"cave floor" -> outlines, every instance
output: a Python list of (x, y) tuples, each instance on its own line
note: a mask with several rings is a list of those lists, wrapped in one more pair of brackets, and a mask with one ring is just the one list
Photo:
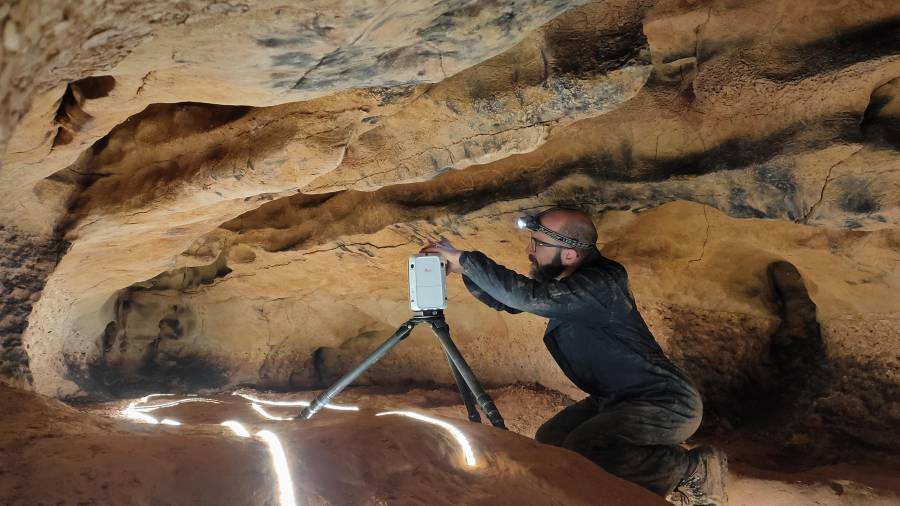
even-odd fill
[[(826, 505), (900, 505), (900, 476), (896, 460), (860, 461), (819, 466), (794, 466), (771, 458), (776, 451), (744, 436), (735, 434), (726, 436), (701, 436), (687, 444), (713, 444), (725, 449), (729, 456), (730, 472), (728, 486), (729, 504), (736, 506), (765, 504), (770, 506), (807, 504)], [(271, 402), (299, 403), (311, 400), (317, 392), (282, 393), (262, 392), (251, 389), (240, 389), (230, 394), (220, 394), (205, 396), (219, 403), (194, 402), (166, 407), (147, 412), (157, 421), (171, 419), (185, 425), (221, 423), (226, 420), (264, 421), (265, 417), (284, 423), (304, 423), (277, 420), (295, 415), (303, 407), (275, 405)], [(333, 400), (337, 407), (358, 407), (364, 410), (410, 410), (428, 415), (460, 420), (460, 427), (465, 428), (466, 413), (454, 389), (437, 386), (414, 386), (410, 387), (358, 387), (347, 389)], [(573, 401), (555, 391), (520, 385), (489, 390), (511, 431), (532, 438), (541, 423)], [(129, 405), (142, 400), (76, 404), (77, 409), (105, 416), (121, 417)], [(189, 396), (162, 396), (145, 400), (143, 405), (163, 405)], [(324, 409), (317, 417), (340, 416), (340, 411)]]
[[(706, 436), (697, 441), (722, 447), (728, 452), (731, 473), (729, 479), (729, 504), (736, 506), (767, 504), (772, 506), (805, 504), (832, 505), (900, 505), (900, 485), (897, 468), (879, 463), (858, 462), (797, 469), (771, 460), (768, 449), (744, 437), (736, 436)], [(335, 404), (382, 409), (408, 409), (448, 418), (466, 420), (466, 412), (455, 389), (426, 386), (410, 388), (361, 387), (348, 389), (334, 399)], [(542, 422), (572, 401), (555, 391), (521, 386), (513, 386), (490, 391), (510, 430), (532, 438)], [(173, 418), (180, 417), (187, 423), (209, 423), (213, 419), (211, 405), (189, 404), (158, 411), (159, 415), (172, 413)], [(284, 401), (311, 400), (317, 392), (284, 394), (259, 392), (247, 389), (237, 391), (249, 397)], [(128, 406), (128, 401), (87, 405), (82, 408), (115, 415)], [(276, 417), (291, 417), (303, 407), (264, 406), (266, 412)], [(249, 407), (252, 402), (248, 399), (238, 397), (240, 406), (229, 403), (230, 409)], [(249, 419), (260, 418), (260, 414), (245, 409), (243, 415)], [(213, 396), (227, 401), (229, 397)]]

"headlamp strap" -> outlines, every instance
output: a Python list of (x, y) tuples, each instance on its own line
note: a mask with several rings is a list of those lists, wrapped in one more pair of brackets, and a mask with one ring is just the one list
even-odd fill
[(563, 235), (544, 226), (539, 223), (537, 217), (528, 217), (526, 223), (529, 230), (542, 232), (554, 240), (561, 242), (570, 247), (578, 249), (586, 249), (596, 246), (593, 244), (582, 241)]

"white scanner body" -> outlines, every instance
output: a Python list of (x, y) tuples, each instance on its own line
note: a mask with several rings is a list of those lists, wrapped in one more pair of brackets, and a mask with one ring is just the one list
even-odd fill
[(447, 300), (446, 265), (442, 258), (435, 254), (422, 254), (409, 257), (408, 265), (409, 269), (409, 296), (410, 306), (413, 311), (442, 310), (447, 307)]

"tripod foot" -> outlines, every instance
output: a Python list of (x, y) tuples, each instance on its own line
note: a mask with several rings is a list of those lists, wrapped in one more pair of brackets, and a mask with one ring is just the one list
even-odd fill
[(499, 411), (490, 396), (486, 392), (482, 392), (482, 394), (476, 398), (476, 400), (493, 426), (501, 429), (508, 430), (502, 417)]

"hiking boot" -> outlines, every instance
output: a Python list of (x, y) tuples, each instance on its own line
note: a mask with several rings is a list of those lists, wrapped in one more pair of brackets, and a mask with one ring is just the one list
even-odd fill
[(696, 466), (693, 472), (684, 479), (667, 498), (671, 503), (696, 506), (727, 506), (727, 497), (725, 489), (725, 481), (727, 474), (727, 459), (724, 452), (708, 446), (702, 446), (693, 449), (688, 452), (692, 459), (696, 461)]

